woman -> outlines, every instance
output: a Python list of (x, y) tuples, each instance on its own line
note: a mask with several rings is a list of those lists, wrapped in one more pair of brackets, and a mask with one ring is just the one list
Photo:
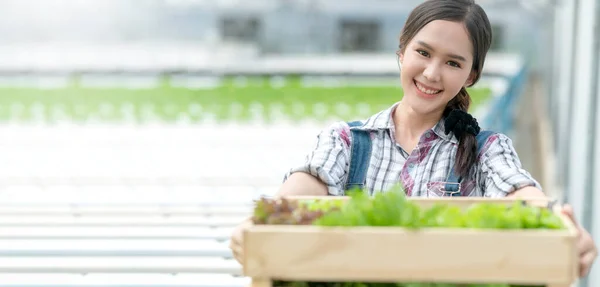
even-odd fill
[[(361, 122), (348, 123), (339, 122), (320, 132), (315, 149), (308, 154), (305, 164), (294, 168), (287, 174), (278, 195), (343, 195), (347, 189), (358, 186), (371, 193), (385, 191), (400, 181), (409, 196), (435, 196), (454, 195), (491, 197), (544, 196), (539, 184), (523, 169), (509, 138), (501, 133), (481, 132), (476, 120), (467, 113), (471, 101), (466, 89), (479, 80), (492, 37), (490, 23), (483, 9), (471, 0), (430, 0), (421, 4), (411, 12), (401, 33), (398, 58), (401, 69), (401, 83), (405, 94), (401, 101)], [(587, 231), (579, 227), (580, 276), (586, 275), (597, 254), (595, 245)], [(231, 241), (231, 248), (239, 262), (242, 256), (241, 242), (243, 228), (250, 224), (248, 220), (236, 228)], [(576, 224), (570, 205), (562, 209)]]

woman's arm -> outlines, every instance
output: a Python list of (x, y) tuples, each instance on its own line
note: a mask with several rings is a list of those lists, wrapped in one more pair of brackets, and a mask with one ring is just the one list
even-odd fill
[[(323, 130), (317, 137), (317, 142), (315, 147), (307, 155), (305, 162), (293, 168), (287, 173), (281, 186), (275, 197), (302, 195), (313, 196), (340, 195), (344, 193), (343, 187), (345, 182), (347, 163), (349, 159), (349, 145), (350, 141), (348, 125), (343, 122), (338, 122)], [(253, 224), (251, 218), (248, 218), (234, 228), (231, 238), (230, 247), (235, 259), (242, 264), (243, 258), (243, 234), (244, 230)]]
[(546, 197), (542, 190), (536, 187), (532, 186), (526, 186), (508, 194), (507, 193), (507, 197), (512, 197), (531, 198)]
[(328, 195), (328, 188), (322, 181), (315, 177), (307, 173), (303, 172), (295, 172), (288, 177), (286, 181), (282, 184), (279, 190), (276, 195), (276, 197), (289, 196), (303, 195), (318, 196), (324, 196)]
[(323, 130), (318, 134), (315, 147), (307, 154), (304, 161), (290, 169), (284, 177), (284, 181), (276, 196), (299, 195), (309, 195), (313, 196), (332, 195), (344, 195), (345, 182), (347, 175), (350, 156), (350, 150), (351, 138), (348, 124), (344, 122), (335, 122), (327, 128)]
[(480, 156), (478, 164), (478, 172), (479, 186), (483, 191), (483, 195), (487, 197), (536, 197), (545, 196), (540, 185), (522, 166), (519, 158), (510, 138), (503, 134), (498, 133), (491, 136), (485, 145), (485, 149)]

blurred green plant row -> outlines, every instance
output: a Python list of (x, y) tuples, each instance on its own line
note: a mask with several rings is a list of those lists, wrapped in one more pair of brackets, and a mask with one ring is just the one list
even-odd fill
[[(370, 83), (350, 82), (340, 83), (335, 81), (317, 80), (311, 83), (297, 78), (278, 78), (274, 79), (258, 78), (232, 78), (216, 82), (185, 80), (185, 83), (173, 81), (160, 81), (154, 84), (143, 83), (134, 88), (122, 86), (119, 82), (111, 83), (114, 79), (79, 80), (69, 82), (65, 85), (46, 88), (24, 85), (17, 86), (0, 83), (0, 120), (53, 122), (59, 120), (65, 120), (79, 122), (94, 119), (107, 122), (186, 121), (192, 122), (207, 121), (223, 122), (228, 121), (241, 122), (256, 119), (267, 122), (284, 119), (294, 121), (307, 119), (324, 120), (333, 118), (347, 120), (367, 117), (387, 107), (402, 98), (402, 89), (390, 80), (381, 82), (374, 81)], [(474, 107), (488, 99), (492, 92), (486, 88), (470, 89)]]

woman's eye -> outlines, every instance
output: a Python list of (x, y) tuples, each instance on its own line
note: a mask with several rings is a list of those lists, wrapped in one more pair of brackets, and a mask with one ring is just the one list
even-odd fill
[(460, 66), (457, 62), (451, 61), (450, 61), (447, 63), (451, 66), (455, 67), (460, 68)]
[(417, 50), (417, 52), (423, 56), (425, 56), (425, 57), (429, 56), (429, 53), (425, 51), (421, 50)]

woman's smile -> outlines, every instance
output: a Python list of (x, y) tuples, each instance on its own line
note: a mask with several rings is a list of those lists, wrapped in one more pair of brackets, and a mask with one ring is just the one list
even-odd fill
[(419, 96), (430, 99), (434, 98), (438, 95), (444, 90), (440, 89), (437, 89), (426, 85), (416, 80), (412, 80), (416, 88), (416, 90)]

